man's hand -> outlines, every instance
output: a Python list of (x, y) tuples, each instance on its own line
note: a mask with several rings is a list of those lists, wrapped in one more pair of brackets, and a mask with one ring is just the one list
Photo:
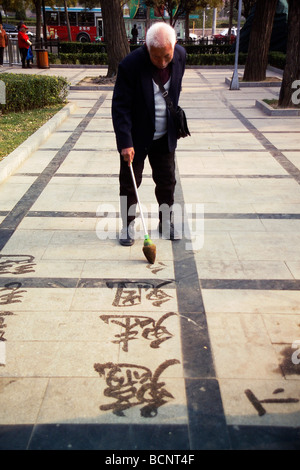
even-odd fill
[(132, 162), (133, 161), (135, 152), (133, 147), (129, 147), (131, 148), (122, 149), (121, 154), (123, 157), (125, 159), (123, 160), (128, 162), (128, 165), (129, 167)]

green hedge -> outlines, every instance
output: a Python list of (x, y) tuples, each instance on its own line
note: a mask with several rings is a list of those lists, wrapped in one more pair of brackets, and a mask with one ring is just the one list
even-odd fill
[(87, 53), (98, 53), (103, 52), (103, 48), (105, 48), (105, 44), (101, 43), (77, 42), (60, 42), (59, 47), (59, 56), (61, 53), (66, 54)]
[(107, 65), (108, 63), (107, 54), (105, 53), (62, 53), (58, 56), (62, 64), (77, 64), (77, 63), (85, 65)]
[(21, 111), (37, 108), (41, 108), (53, 104), (65, 102), (68, 92), (68, 87), (69, 85), (66, 79), (62, 77), (31, 75), (19, 74), (1, 73), (1, 79), (6, 85), (6, 104), (0, 104), (0, 108), (3, 113)]
[[(235, 61), (235, 54), (231, 53), (232, 54), (187, 54), (187, 65), (210, 65), (214, 66), (221, 65), (225, 66), (228, 65), (234, 65)], [(246, 61), (247, 54), (241, 53), (239, 55), (239, 65), (244, 65)]]
[[(108, 65), (107, 53), (100, 51), (103, 43), (71, 43), (65, 42), (60, 45), (60, 52), (58, 56), (48, 54), (50, 63), (56, 63), (58, 58), (62, 64), (71, 64), (104, 65)], [(234, 65), (235, 61), (235, 53), (228, 53), (231, 46), (225, 45), (188, 45), (184, 45), (187, 52), (187, 65)], [(284, 69), (286, 57), (286, 55), (280, 52), (271, 52), (269, 55), (269, 64), (280, 69)], [(245, 65), (247, 53), (239, 53), (239, 65)], [(134, 48), (141, 46), (132, 46), (131, 49)]]
[[(59, 42), (59, 55), (63, 53), (64, 54), (87, 53), (99, 53), (106, 52), (106, 43), (95, 43), (67, 42)], [(232, 46), (223, 44), (220, 45), (214, 44), (209, 45), (205, 44), (194, 44), (182, 43), (182, 46), (186, 49), (187, 53), (194, 54), (226, 54), (230, 52)], [(139, 45), (134, 45), (130, 44), (130, 49), (131, 51), (141, 46)]]
[[(94, 65), (108, 65), (108, 59), (106, 53), (61, 53), (58, 57), (53, 54), (49, 55), (49, 62), (55, 64), (58, 58), (62, 64), (71, 64)], [(235, 54), (198, 54), (196, 53), (192, 54), (188, 53), (187, 56), (187, 65), (233, 65), (235, 60)], [(246, 60), (247, 55), (241, 53), (239, 56), (239, 65), (244, 65)]]
[(189, 54), (226, 54), (230, 53), (232, 47), (231, 45), (223, 44), (218, 45), (216, 44), (182, 44), (182, 45), (185, 49), (188, 55)]
[(271, 66), (284, 70), (286, 61), (286, 54), (281, 52), (270, 52), (269, 54), (268, 61)]
[[(97, 42), (92, 43), (88, 42), (60, 42), (59, 45), (59, 56), (62, 52), (63, 54), (68, 53), (74, 54), (77, 53), (102, 53), (107, 52), (106, 49), (106, 44), (102, 42)], [(130, 44), (130, 49), (131, 51), (141, 46), (138, 45), (134, 45)]]

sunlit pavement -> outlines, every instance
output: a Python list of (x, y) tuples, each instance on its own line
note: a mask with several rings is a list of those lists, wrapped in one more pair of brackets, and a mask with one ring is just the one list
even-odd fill
[(119, 246), (117, 235), (119, 230), (118, 157), (110, 114), (112, 94), (111, 85), (91, 89), (79, 88), (75, 85), (86, 76), (105, 75), (106, 69), (76, 67), (22, 70), (16, 67), (2, 71), (62, 75), (70, 81), (69, 102), (73, 109), (0, 186), (0, 305), (0, 449), (198, 450), (203, 449), (300, 449), (300, 117), (268, 117), (255, 106), (255, 100), (278, 97), (279, 87), (253, 87), (230, 90), (224, 79), (232, 77), (232, 68), (187, 68), (180, 102), (187, 115), (192, 136), (178, 141), (177, 158), (176, 213), (182, 229), (181, 238), (173, 242), (159, 238), (157, 230), (157, 209), (150, 169), (147, 162), (140, 194), (152, 240), (157, 246), (156, 264), (149, 265), (142, 252), (143, 236), (140, 218), (136, 224), (137, 240), (132, 247)]

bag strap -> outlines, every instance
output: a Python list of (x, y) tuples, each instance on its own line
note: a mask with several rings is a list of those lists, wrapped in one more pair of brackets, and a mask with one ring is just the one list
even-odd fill
[(168, 92), (164, 87), (157, 73), (155, 77), (153, 77), (155, 82), (156, 82), (167, 104), (167, 106), (170, 110), (171, 112), (176, 113), (175, 109), (171, 99), (170, 98)]

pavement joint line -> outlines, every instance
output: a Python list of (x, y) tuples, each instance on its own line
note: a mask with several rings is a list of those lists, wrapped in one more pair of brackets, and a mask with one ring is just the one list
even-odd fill
[[(292, 179), (292, 176), (287, 174), (276, 174), (272, 175), (266, 174), (185, 174), (181, 176), (181, 179), (236, 179)], [(53, 177), (74, 178), (117, 178), (119, 177), (117, 173), (113, 174), (107, 174), (103, 173), (99, 174), (95, 173), (56, 173)], [(37, 177), (41, 173), (16, 173), (15, 176)], [(148, 174), (144, 174), (143, 178), (149, 179), (153, 177)]]
[[(296, 220), (300, 219), (300, 213), (217, 213), (208, 213), (204, 213), (204, 219), (253, 219), (260, 220), (264, 219), (279, 220)], [(96, 212), (70, 211), (43, 211), (28, 211), (25, 217), (42, 218), (50, 217), (54, 218), (101, 218)], [(120, 217), (119, 211), (113, 214), (107, 213), (102, 216), (106, 218), (109, 217)], [(0, 211), (0, 216), (6, 217), (10, 211)], [(149, 218), (157, 218), (157, 213), (149, 213)], [(195, 219), (200, 216), (191, 213), (191, 219)]]
[[(187, 252), (185, 248), (187, 235), (172, 243), (172, 248), (176, 290), (178, 311), (180, 318), (182, 358), (188, 409), (190, 439), (192, 448), (201, 448), (201, 432), (199, 432), (199, 422), (203, 417), (203, 411), (193, 409), (194, 388), (191, 389), (191, 379), (195, 380), (193, 388), (197, 383), (200, 391), (204, 379), (214, 379), (214, 391), (206, 397), (210, 407), (214, 407), (215, 412), (213, 421), (217, 420), (214, 426), (218, 426), (218, 434), (216, 438), (217, 447), (230, 449), (229, 436), (221, 394), (216, 372), (208, 328), (205, 309), (194, 252)], [(185, 203), (181, 179), (178, 169), (178, 164), (176, 164), (176, 184), (175, 201), (181, 205), (183, 210)], [(192, 320), (195, 320), (201, 334), (196, 335), (192, 333)]]

